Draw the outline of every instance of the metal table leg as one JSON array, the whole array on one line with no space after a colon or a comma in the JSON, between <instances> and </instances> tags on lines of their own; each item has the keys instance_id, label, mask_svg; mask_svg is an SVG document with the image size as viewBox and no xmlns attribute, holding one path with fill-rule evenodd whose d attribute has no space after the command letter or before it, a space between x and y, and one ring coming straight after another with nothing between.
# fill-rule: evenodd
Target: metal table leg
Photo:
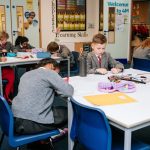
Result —
<instances>
[{"instance_id":1,"label":"metal table leg","mask_svg":"<svg viewBox=\"0 0 150 150\"><path fill-rule=\"evenodd\" d=\"M133 132L129 129L125 129L124 142L124 150L131 150L131 132Z\"/></svg>"},{"instance_id":2,"label":"metal table leg","mask_svg":"<svg viewBox=\"0 0 150 150\"><path fill-rule=\"evenodd\" d=\"M72 106L70 100L68 100L68 150L73 150L73 147L74 143L71 139L70 136L71 126L73 117L73 113Z\"/></svg>"},{"instance_id":3,"label":"metal table leg","mask_svg":"<svg viewBox=\"0 0 150 150\"><path fill-rule=\"evenodd\" d=\"M68 77L70 77L70 57L68 57Z\"/></svg>"},{"instance_id":4,"label":"metal table leg","mask_svg":"<svg viewBox=\"0 0 150 150\"><path fill-rule=\"evenodd\" d=\"M3 91L2 78L2 67L0 65L0 93L2 97L3 95Z\"/></svg>"}]
</instances>

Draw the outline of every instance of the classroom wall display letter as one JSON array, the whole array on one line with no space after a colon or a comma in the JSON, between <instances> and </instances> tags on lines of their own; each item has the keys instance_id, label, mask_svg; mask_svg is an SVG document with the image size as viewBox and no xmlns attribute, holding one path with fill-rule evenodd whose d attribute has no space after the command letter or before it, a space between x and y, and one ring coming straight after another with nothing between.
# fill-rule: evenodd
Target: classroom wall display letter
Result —
<instances>
[{"instance_id":1,"label":"classroom wall display letter","mask_svg":"<svg viewBox=\"0 0 150 150\"><path fill-rule=\"evenodd\" d=\"M56 29L57 27L61 29L61 31L85 31L86 29L86 0L56 0Z\"/></svg>"}]
</instances>

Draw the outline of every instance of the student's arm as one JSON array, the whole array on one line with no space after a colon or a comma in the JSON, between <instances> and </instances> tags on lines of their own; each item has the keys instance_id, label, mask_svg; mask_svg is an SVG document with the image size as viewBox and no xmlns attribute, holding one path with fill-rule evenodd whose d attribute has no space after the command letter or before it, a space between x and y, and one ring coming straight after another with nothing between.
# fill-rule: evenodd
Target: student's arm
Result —
<instances>
[{"instance_id":1,"label":"student's arm","mask_svg":"<svg viewBox=\"0 0 150 150\"><path fill-rule=\"evenodd\" d=\"M28 45L28 49L32 49L35 48L35 47L29 44Z\"/></svg>"},{"instance_id":2,"label":"student's arm","mask_svg":"<svg viewBox=\"0 0 150 150\"><path fill-rule=\"evenodd\" d=\"M119 62L112 58L110 54L108 52L108 61L110 68L113 68L120 69L121 72L122 70L123 72L124 68L123 64Z\"/></svg>"},{"instance_id":3,"label":"student's arm","mask_svg":"<svg viewBox=\"0 0 150 150\"><path fill-rule=\"evenodd\" d=\"M24 52L23 48L22 50L21 48L18 44L16 47L15 45L13 52Z\"/></svg>"},{"instance_id":4,"label":"student's arm","mask_svg":"<svg viewBox=\"0 0 150 150\"><path fill-rule=\"evenodd\" d=\"M148 49L148 53L147 56L150 60L150 49Z\"/></svg>"},{"instance_id":5,"label":"student's arm","mask_svg":"<svg viewBox=\"0 0 150 150\"><path fill-rule=\"evenodd\" d=\"M61 44L60 49L61 57L68 58L66 57L70 56L70 51L66 46L62 45Z\"/></svg>"},{"instance_id":6,"label":"student's arm","mask_svg":"<svg viewBox=\"0 0 150 150\"><path fill-rule=\"evenodd\" d=\"M96 69L98 68L92 66L92 59L90 55L88 55L87 58L87 73L90 74L95 74L96 73Z\"/></svg>"},{"instance_id":7,"label":"student's arm","mask_svg":"<svg viewBox=\"0 0 150 150\"><path fill-rule=\"evenodd\" d=\"M33 48L36 48L34 47L29 44L28 43L28 47L25 49L21 49L25 52L31 52Z\"/></svg>"},{"instance_id":8,"label":"student's arm","mask_svg":"<svg viewBox=\"0 0 150 150\"><path fill-rule=\"evenodd\" d=\"M72 86L64 81L62 77L57 73L54 71L48 71L47 74L47 79L50 84L50 86L51 84L57 94L65 96L70 97L73 95L74 90Z\"/></svg>"},{"instance_id":9,"label":"student's arm","mask_svg":"<svg viewBox=\"0 0 150 150\"><path fill-rule=\"evenodd\" d=\"M16 52L14 51L15 47L12 43L11 46L11 52Z\"/></svg>"},{"instance_id":10,"label":"student's arm","mask_svg":"<svg viewBox=\"0 0 150 150\"><path fill-rule=\"evenodd\" d=\"M4 48L8 51L6 52L13 52L14 47L11 42L7 42L6 44L6 48Z\"/></svg>"}]
</instances>

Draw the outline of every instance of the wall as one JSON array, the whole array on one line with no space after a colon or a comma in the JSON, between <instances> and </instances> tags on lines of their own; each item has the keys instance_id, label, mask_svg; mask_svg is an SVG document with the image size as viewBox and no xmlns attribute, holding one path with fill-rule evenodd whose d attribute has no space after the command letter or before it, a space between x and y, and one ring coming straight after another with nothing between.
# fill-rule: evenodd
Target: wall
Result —
<instances>
[{"instance_id":1,"label":"wall","mask_svg":"<svg viewBox=\"0 0 150 150\"><path fill-rule=\"evenodd\" d=\"M84 33L84 31L80 32L61 32L60 35L60 39L59 37L60 43L66 44L71 50L74 50L74 43L77 42L87 42L91 41L94 34L98 33L99 25L99 0L87 0L87 14L86 18L87 24L87 29ZM56 38L55 30L57 30L53 27L57 26L55 24L56 18L55 14L56 8L56 0L45 0L43 1L41 0L41 28L42 48L46 48L48 43ZM129 3L129 13L127 14L128 18L127 22L124 26L124 28L123 32L116 32L116 39L115 44L108 44L107 47L107 51L111 53L114 58L129 58L130 40L130 19L131 8L130 10L131 5L131 1L129 0L119 0L120 3ZM104 11L105 19L104 23L105 25L104 30L109 30L107 29L108 23L108 6L105 6ZM89 28L90 23L94 25L94 28ZM114 1L115 0L110 0L108 1L114 2ZM82 36L81 38L79 35L80 33ZM62 36L66 36L67 37L62 37ZM117 0L115 2L119 2Z\"/></svg>"},{"instance_id":2,"label":"wall","mask_svg":"<svg viewBox=\"0 0 150 150\"><path fill-rule=\"evenodd\" d=\"M95 29L97 28L95 24L97 23L95 22L99 19L94 19L99 17L95 17L96 11L98 11L97 5L98 4L93 2L98 0L87 0L87 14L86 18L87 26L87 31L77 32L70 32L72 31L66 32L62 32L61 31L60 36L67 36L65 37L61 37L59 38L60 42L65 44L72 50L74 50L74 42L86 42L91 41L92 38L94 34L96 34L98 31L98 29ZM54 13L56 9L55 6L55 0L42 0L41 3L41 29L42 47L45 48L46 48L49 42L54 40L56 36L54 32L52 32L53 28L52 23L52 18L56 19L56 16L52 16L52 10ZM89 28L89 24L94 24L95 28ZM53 4L53 9L52 7ZM97 9L95 9L96 7Z\"/></svg>"},{"instance_id":3,"label":"wall","mask_svg":"<svg viewBox=\"0 0 150 150\"><path fill-rule=\"evenodd\" d=\"M109 30L109 16L110 16L108 12L110 7L115 7L115 35L114 42L107 43L106 50L108 52L110 52L113 58L129 58L130 44L130 35L131 17L131 1L129 0L104 0L104 31L108 31L106 33L107 41L109 38L109 36L111 32ZM98 18L99 18L99 12L97 7L97 11L96 14L97 18ZM119 17L123 19L117 19L117 15L118 17L121 12L121 17ZM97 28L98 30L98 21L100 21L97 19ZM120 27L121 24L122 28L118 29L118 27ZM99 5L98 2L96 2L98 7L98 5ZM117 26L117 21L119 25ZM129 5L126 6L126 4L127 4ZM109 4L110 2L111 4L111 5ZM123 4L125 5L121 5L122 4ZM126 22L125 20L126 17Z\"/></svg>"},{"instance_id":4,"label":"wall","mask_svg":"<svg viewBox=\"0 0 150 150\"><path fill-rule=\"evenodd\" d=\"M109 44L107 44L107 51L110 52L113 58L125 58L129 59L130 43L130 36L131 18L131 0L105 0L104 4L105 10L104 12L105 20L104 22L105 26L104 30L108 31L109 21L108 23L109 18L108 11L109 7L115 7L116 10L115 15L115 43ZM109 33L107 31L106 35L108 40ZM117 16L119 16L119 14L121 14L121 17L118 17L118 19L117 20ZM108 3L113 3L113 5L109 5ZM121 29L118 29L119 28Z\"/></svg>"},{"instance_id":5,"label":"wall","mask_svg":"<svg viewBox=\"0 0 150 150\"><path fill-rule=\"evenodd\" d=\"M133 6L132 15L133 19L132 22L135 23L143 23L150 24L150 16L149 18L150 14L150 8L149 10L150 6L150 1L135 1L134 3L133 1ZM138 5L139 7L139 8L137 7Z\"/></svg>"}]
</instances>

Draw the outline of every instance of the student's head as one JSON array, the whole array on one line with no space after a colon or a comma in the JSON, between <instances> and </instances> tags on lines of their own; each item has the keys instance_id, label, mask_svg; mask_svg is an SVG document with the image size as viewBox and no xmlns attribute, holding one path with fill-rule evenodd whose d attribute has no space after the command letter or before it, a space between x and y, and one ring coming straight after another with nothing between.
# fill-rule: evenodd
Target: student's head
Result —
<instances>
[{"instance_id":1,"label":"student's head","mask_svg":"<svg viewBox=\"0 0 150 150\"><path fill-rule=\"evenodd\" d=\"M23 48L27 48L28 46L29 39L27 37L23 36L18 36L15 42L15 46L19 45Z\"/></svg>"},{"instance_id":2,"label":"student's head","mask_svg":"<svg viewBox=\"0 0 150 150\"><path fill-rule=\"evenodd\" d=\"M9 37L8 33L5 32L5 31L1 31L3 32L0 32L0 42L3 44L5 44L7 41Z\"/></svg>"},{"instance_id":3,"label":"student's head","mask_svg":"<svg viewBox=\"0 0 150 150\"><path fill-rule=\"evenodd\" d=\"M150 48L150 39L148 39L144 40L141 44L141 47L143 48L147 48L145 47Z\"/></svg>"},{"instance_id":4,"label":"student's head","mask_svg":"<svg viewBox=\"0 0 150 150\"><path fill-rule=\"evenodd\" d=\"M37 66L39 68L40 67L44 67L48 69L56 71L58 74L60 70L59 67L59 65L56 60L55 60L51 58L45 58L41 60L40 60Z\"/></svg>"},{"instance_id":5,"label":"student's head","mask_svg":"<svg viewBox=\"0 0 150 150\"><path fill-rule=\"evenodd\" d=\"M51 54L56 53L59 51L59 45L55 42L50 42L47 47L47 51L51 53Z\"/></svg>"},{"instance_id":6,"label":"student's head","mask_svg":"<svg viewBox=\"0 0 150 150\"><path fill-rule=\"evenodd\" d=\"M91 46L93 50L96 55L100 55L104 53L105 51L106 44L107 40L105 36L103 34L97 33L99 34L94 35L94 37L93 37Z\"/></svg>"}]
</instances>

